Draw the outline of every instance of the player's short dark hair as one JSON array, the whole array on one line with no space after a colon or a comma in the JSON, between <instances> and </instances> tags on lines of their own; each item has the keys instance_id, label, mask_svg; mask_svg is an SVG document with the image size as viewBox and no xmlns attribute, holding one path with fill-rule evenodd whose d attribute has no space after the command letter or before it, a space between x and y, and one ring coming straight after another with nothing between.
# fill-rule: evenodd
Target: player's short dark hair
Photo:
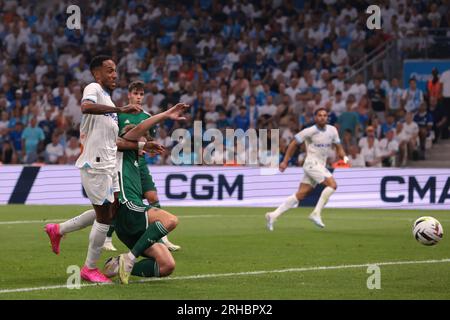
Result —
<instances>
[{"instance_id":1,"label":"player's short dark hair","mask_svg":"<svg viewBox=\"0 0 450 320\"><path fill-rule=\"evenodd\" d=\"M89 68L90 68L91 73L97 68L102 66L104 61L111 60L112 60L112 57L105 55L99 55L97 56L96 56L91 60Z\"/></svg>"},{"instance_id":2,"label":"player's short dark hair","mask_svg":"<svg viewBox=\"0 0 450 320\"><path fill-rule=\"evenodd\" d=\"M322 107L319 108L314 111L314 116L315 116L317 115L319 111L323 111L327 112L328 115L328 110L326 108Z\"/></svg>"},{"instance_id":3,"label":"player's short dark hair","mask_svg":"<svg viewBox=\"0 0 450 320\"><path fill-rule=\"evenodd\" d=\"M128 87L128 92L132 92L134 90L141 90L145 91L145 83L143 81L139 80L134 80L136 81L131 82Z\"/></svg>"}]
</instances>

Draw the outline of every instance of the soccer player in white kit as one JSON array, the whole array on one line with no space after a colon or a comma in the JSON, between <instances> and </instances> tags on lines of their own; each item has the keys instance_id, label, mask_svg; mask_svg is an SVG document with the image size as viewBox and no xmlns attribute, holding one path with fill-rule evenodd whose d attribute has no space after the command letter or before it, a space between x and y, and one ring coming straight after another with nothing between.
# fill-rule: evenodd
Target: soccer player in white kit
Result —
<instances>
[{"instance_id":1,"label":"soccer player in white kit","mask_svg":"<svg viewBox=\"0 0 450 320\"><path fill-rule=\"evenodd\" d=\"M278 217L291 208L297 207L299 203L312 192L317 184L321 184L326 187L322 192L319 200L309 218L319 227L324 228L325 226L322 221L321 216L321 212L330 197L337 189L337 185L332 175L326 167L326 160L331 148L335 145L339 157L347 164L348 159L341 144L337 129L333 126L327 124L328 120L328 111L324 108L320 108L315 111L314 115L315 125L305 129L295 135L295 139L289 144L285 157L278 167L282 173L288 166L288 162L295 152L296 148L303 143L306 143L307 155L303 165L304 175L297 192L287 198L275 211L266 213L267 228L272 232L274 223Z\"/></svg>"},{"instance_id":2,"label":"soccer player in white kit","mask_svg":"<svg viewBox=\"0 0 450 320\"><path fill-rule=\"evenodd\" d=\"M116 65L110 56L95 56L90 65L90 69L95 81L84 88L81 107L83 116L80 128L80 140L82 147L82 151L75 165L80 169L81 180L84 189L94 208L96 215L96 219L90 231L88 252L84 267L81 270L81 277L85 280L92 282L111 282L111 280L101 273L96 265L110 225L115 214L117 202L116 197L120 190L116 165L116 161L118 130L117 113L137 113L143 111L139 105L129 105L117 108L111 100L111 93L115 89L117 76ZM58 229L58 224L51 224L45 227L53 245L57 243L59 252L59 242L61 235Z\"/></svg>"}]
</instances>

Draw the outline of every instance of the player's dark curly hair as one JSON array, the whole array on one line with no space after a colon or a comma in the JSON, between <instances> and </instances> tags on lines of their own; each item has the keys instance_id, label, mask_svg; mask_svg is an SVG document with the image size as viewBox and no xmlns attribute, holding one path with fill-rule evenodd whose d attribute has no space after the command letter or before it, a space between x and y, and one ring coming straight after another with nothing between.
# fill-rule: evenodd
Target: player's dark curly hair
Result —
<instances>
[{"instance_id":1,"label":"player's dark curly hair","mask_svg":"<svg viewBox=\"0 0 450 320\"><path fill-rule=\"evenodd\" d=\"M128 87L128 92L132 92L134 90L144 90L145 92L145 86L144 82L139 80L134 80L136 81L131 82Z\"/></svg>"},{"instance_id":2,"label":"player's dark curly hair","mask_svg":"<svg viewBox=\"0 0 450 320\"><path fill-rule=\"evenodd\" d=\"M89 68L90 68L91 73L97 68L102 66L104 61L111 60L112 60L112 57L105 55L99 55L97 56L96 56L91 60Z\"/></svg>"}]
</instances>

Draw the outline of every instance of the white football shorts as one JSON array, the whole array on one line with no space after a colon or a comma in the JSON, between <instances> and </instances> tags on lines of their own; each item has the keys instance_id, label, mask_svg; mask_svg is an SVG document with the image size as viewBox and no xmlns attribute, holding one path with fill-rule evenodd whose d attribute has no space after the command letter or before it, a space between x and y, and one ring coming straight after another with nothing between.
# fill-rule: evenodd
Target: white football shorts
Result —
<instances>
[{"instance_id":1,"label":"white football shorts","mask_svg":"<svg viewBox=\"0 0 450 320\"><path fill-rule=\"evenodd\" d=\"M308 184L314 187L318 184L322 183L326 178L332 177L332 175L327 168L316 161L314 160L306 160L303 166L304 174L304 176L301 182L301 183Z\"/></svg>"},{"instance_id":2,"label":"white football shorts","mask_svg":"<svg viewBox=\"0 0 450 320\"><path fill-rule=\"evenodd\" d=\"M81 169L80 171L81 181L84 189L88 197L93 205L102 205L106 203L114 203L114 193L120 191L120 188L117 171L113 174L93 172L88 169Z\"/></svg>"}]
</instances>

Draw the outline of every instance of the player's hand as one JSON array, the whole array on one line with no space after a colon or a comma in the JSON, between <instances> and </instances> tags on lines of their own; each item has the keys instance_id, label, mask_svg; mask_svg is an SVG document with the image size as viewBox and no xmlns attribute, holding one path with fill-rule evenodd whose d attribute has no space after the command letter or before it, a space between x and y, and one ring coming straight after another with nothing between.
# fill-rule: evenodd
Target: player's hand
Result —
<instances>
[{"instance_id":1,"label":"player's hand","mask_svg":"<svg viewBox=\"0 0 450 320\"><path fill-rule=\"evenodd\" d=\"M287 167L288 167L288 163L287 163L283 161L284 162L281 162L279 166L279 170L280 172L284 172Z\"/></svg>"},{"instance_id":2,"label":"player's hand","mask_svg":"<svg viewBox=\"0 0 450 320\"><path fill-rule=\"evenodd\" d=\"M166 150L164 146L163 145L156 142L151 141L147 141L143 149L144 152L151 154L149 155L163 154Z\"/></svg>"},{"instance_id":3,"label":"player's hand","mask_svg":"<svg viewBox=\"0 0 450 320\"><path fill-rule=\"evenodd\" d=\"M174 121L186 120L186 117L182 116L190 107L190 105L183 103L179 103L174 106L166 111L166 115L167 115L169 119L176 120Z\"/></svg>"},{"instance_id":4,"label":"player's hand","mask_svg":"<svg viewBox=\"0 0 450 320\"><path fill-rule=\"evenodd\" d=\"M125 106L119 107L121 113L130 113L134 114L139 113L143 111L142 106L137 104L130 104Z\"/></svg>"}]
</instances>

